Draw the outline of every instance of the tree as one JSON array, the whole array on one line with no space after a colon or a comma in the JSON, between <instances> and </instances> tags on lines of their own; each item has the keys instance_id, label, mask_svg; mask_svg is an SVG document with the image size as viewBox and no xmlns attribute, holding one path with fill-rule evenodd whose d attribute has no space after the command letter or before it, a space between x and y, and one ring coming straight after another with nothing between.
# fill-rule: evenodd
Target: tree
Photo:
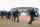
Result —
<instances>
[{"instance_id":1,"label":"tree","mask_svg":"<svg viewBox=\"0 0 40 27\"><path fill-rule=\"evenodd\" d=\"M29 10L31 9L27 10L27 12L31 11Z\"/></svg>"},{"instance_id":2,"label":"tree","mask_svg":"<svg viewBox=\"0 0 40 27\"><path fill-rule=\"evenodd\" d=\"M20 13L25 12L25 13L27 12L23 11Z\"/></svg>"}]
</instances>

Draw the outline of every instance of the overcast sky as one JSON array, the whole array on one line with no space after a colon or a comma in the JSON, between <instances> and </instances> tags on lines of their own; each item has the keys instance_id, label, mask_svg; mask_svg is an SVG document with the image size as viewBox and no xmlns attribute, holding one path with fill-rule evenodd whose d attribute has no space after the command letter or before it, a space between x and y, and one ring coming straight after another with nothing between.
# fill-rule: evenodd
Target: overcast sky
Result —
<instances>
[{"instance_id":1,"label":"overcast sky","mask_svg":"<svg viewBox=\"0 0 40 27\"><path fill-rule=\"evenodd\" d=\"M0 10L4 10L8 11L12 8L19 7L34 7L39 8L39 14L40 12L40 0L0 0Z\"/></svg>"}]
</instances>

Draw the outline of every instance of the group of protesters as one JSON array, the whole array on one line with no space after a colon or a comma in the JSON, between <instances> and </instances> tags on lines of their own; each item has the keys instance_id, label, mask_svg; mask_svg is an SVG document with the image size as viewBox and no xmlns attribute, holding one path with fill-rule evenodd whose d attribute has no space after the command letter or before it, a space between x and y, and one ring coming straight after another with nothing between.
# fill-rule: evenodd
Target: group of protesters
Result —
<instances>
[{"instance_id":1,"label":"group of protesters","mask_svg":"<svg viewBox=\"0 0 40 27\"><path fill-rule=\"evenodd\" d=\"M14 16L14 22L17 16L17 22L19 22L19 15L20 15L18 10L17 10L13 12L8 11L10 12L4 12L2 11L0 15L2 18L3 20L3 16L6 16L8 20L9 19L10 19L11 16L13 16L12 19L12 21ZM33 8L29 13L29 14L31 18L29 22L29 24L33 24L31 23L35 20L34 17L38 17L39 16L37 11L35 12ZM36 13L36 14L35 15L35 13Z\"/></svg>"}]
</instances>

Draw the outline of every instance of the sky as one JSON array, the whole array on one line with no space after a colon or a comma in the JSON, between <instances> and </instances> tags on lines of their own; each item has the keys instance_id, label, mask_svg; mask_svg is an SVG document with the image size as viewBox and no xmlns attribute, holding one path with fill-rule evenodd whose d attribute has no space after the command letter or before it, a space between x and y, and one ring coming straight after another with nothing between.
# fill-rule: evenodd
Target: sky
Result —
<instances>
[{"instance_id":1,"label":"sky","mask_svg":"<svg viewBox=\"0 0 40 27\"><path fill-rule=\"evenodd\" d=\"M0 0L0 10L4 10L9 11L13 8L20 7L34 7L39 8L39 15L40 13L40 0Z\"/></svg>"}]
</instances>

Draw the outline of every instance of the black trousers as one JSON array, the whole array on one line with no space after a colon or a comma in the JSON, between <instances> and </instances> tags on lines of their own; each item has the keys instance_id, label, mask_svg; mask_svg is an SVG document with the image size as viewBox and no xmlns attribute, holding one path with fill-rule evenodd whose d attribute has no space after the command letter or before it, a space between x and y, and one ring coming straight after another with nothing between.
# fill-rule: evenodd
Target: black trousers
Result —
<instances>
[{"instance_id":1,"label":"black trousers","mask_svg":"<svg viewBox=\"0 0 40 27\"><path fill-rule=\"evenodd\" d=\"M2 18L3 20L3 16L1 16Z\"/></svg>"},{"instance_id":2,"label":"black trousers","mask_svg":"<svg viewBox=\"0 0 40 27\"><path fill-rule=\"evenodd\" d=\"M31 16L31 21L30 19L29 24L33 24L32 23L34 20L34 16Z\"/></svg>"},{"instance_id":3,"label":"black trousers","mask_svg":"<svg viewBox=\"0 0 40 27\"><path fill-rule=\"evenodd\" d=\"M10 16L7 16L7 19L10 19Z\"/></svg>"},{"instance_id":4,"label":"black trousers","mask_svg":"<svg viewBox=\"0 0 40 27\"><path fill-rule=\"evenodd\" d=\"M14 22L16 18L17 16L17 22L19 22L19 15L15 15L14 18Z\"/></svg>"},{"instance_id":5,"label":"black trousers","mask_svg":"<svg viewBox=\"0 0 40 27\"><path fill-rule=\"evenodd\" d=\"M4 18L2 17L6 15L1 15L2 19Z\"/></svg>"}]
</instances>

